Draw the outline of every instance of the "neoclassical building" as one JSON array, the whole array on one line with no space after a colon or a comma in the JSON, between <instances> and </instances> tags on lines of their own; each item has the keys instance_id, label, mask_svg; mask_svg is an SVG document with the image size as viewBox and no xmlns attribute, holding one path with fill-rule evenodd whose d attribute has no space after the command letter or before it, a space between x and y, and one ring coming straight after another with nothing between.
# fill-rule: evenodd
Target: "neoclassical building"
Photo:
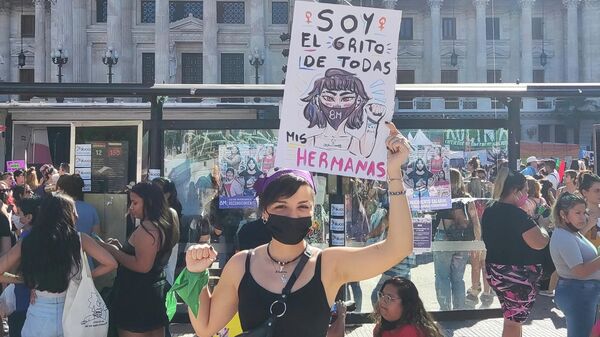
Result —
<instances>
[{"instance_id":1,"label":"neoclassical building","mask_svg":"<svg viewBox=\"0 0 600 337\"><path fill-rule=\"evenodd\" d=\"M60 48L69 58L61 70L62 82L106 82L108 69L102 59L109 49L119 55L118 63L112 67L112 82L176 83L280 83L285 76L282 67L288 61L283 52L289 45L280 36L290 30L294 1L278 0L33 0L1 0L0 5L0 81L43 82L58 82L58 67L51 59ZM600 0L321 0L325 2L398 9L403 11L398 56L398 83L543 82L597 82L600 78L600 22ZM594 120L587 115L566 124L560 109L573 109L574 102L557 102L554 98L524 99L522 113L522 139L528 141L591 144L591 130ZM398 102L397 113L403 115L418 113L436 115L452 113L475 116L505 113L505 106L491 99L472 99L416 98ZM257 56L264 62L253 65L248 60ZM26 63L19 68L19 55L23 51ZM588 110L595 111L596 103L584 102Z\"/></svg>"}]
</instances>

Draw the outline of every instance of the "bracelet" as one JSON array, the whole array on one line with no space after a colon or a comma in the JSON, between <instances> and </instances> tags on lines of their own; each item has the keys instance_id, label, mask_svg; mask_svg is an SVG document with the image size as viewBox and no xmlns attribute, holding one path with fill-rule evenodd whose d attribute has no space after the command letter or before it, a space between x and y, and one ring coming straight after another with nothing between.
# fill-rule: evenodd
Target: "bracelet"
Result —
<instances>
[{"instance_id":1,"label":"bracelet","mask_svg":"<svg viewBox=\"0 0 600 337\"><path fill-rule=\"evenodd\" d=\"M388 177L387 180L388 183L390 183L394 181L403 181L403 178L394 178Z\"/></svg>"},{"instance_id":2,"label":"bracelet","mask_svg":"<svg viewBox=\"0 0 600 337\"><path fill-rule=\"evenodd\" d=\"M388 191L388 194L391 196L399 196L404 195L406 194L406 190L401 190L403 191Z\"/></svg>"}]
</instances>

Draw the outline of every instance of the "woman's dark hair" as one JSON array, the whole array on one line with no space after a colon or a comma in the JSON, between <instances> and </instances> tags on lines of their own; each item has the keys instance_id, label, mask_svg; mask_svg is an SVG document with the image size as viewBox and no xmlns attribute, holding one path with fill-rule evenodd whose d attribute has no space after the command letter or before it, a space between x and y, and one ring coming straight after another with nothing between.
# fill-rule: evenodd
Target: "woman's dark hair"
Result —
<instances>
[{"instance_id":1,"label":"woman's dark hair","mask_svg":"<svg viewBox=\"0 0 600 337\"><path fill-rule=\"evenodd\" d=\"M310 184L304 179L293 174L283 174L275 180L268 184L264 191L259 196L259 209L262 211L266 210L268 206L274 203L281 198L289 198L295 194L302 185L310 186Z\"/></svg>"},{"instance_id":2,"label":"woman's dark hair","mask_svg":"<svg viewBox=\"0 0 600 337\"><path fill-rule=\"evenodd\" d=\"M167 200L168 207L172 208L178 213L178 218L182 218L182 210L183 208L181 203L178 199L178 195L176 187L174 183L170 180L166 178L161 177L153 179L152 183L159 187L165 196L166 198L166 193L169 193Z\"/></svg>"},{"instance_id":3,"label":"woman's dark hair","mask_svg":"<svg viewBox=\"0 0 600 337\"><path fill-rule=\"evenodd\" d=\"M585 191L583 190L587 191L591 188L593 184L600 182L600 177L597 175L589 171L585 171L587 172L582 172L578 177L578 187L580 192Z\"/></svg>"},{"instance_id":4,"label":"woman's dark hair","mask_svg":"<svg viewBox=\"0 0 600 337\"><path fill-rule=\"evenodd\" d=\"M25 215L32 215L31 223L34 224L36 220L39 213L40 207L43 199L36 197L33 198L25 198L17 201L16 205L21 211Z\"/></svg>"},{"instance_id":5,"label":"woman's dark hair","mask_svg":"<svg viewBox=\"0 0 600 337\"><path fill-rule=\"evenodd\" d=\"M20 169L18 169L13 172L13 176L16 180L16 178L23 175L24 173L24 171Z\"/></svg>"},{"instance_id":6,"label":"woman's dark hair","mask_svg":"<svg viewBox=\"0 0 600 337\"><path fill-rule=\"evenodd\" d=\"M73 200L69 197L64 195L48 195L41 203L38 214L43 214L43 217L37 217L30 234L23 239L21 251L21 263L19 269L25 283L29 288L57 293L65 291L72 276L79 272L81 268L80 241L75 226L75 209Z\"/></svg>"},{"instance_id":7,"label":"woman's dark hair","mask_svg":"<svg viewBox=\"0 0 600 337\"><path fill-rule=\"evenodd\" d=\"M157 255L162 255L170 252L172 248L179 240L179 226L174 225L178 219L174 219L173 215L170 211L165 197L162 190L155 184L144 182L140 182L133 186L130 191L140 197L143 201L143 217L141 225L146 232L150 233L144 224L144 220L150 221L159 229L160 241L159 250Z\"/></svg>"},{"instance_id":8,"label":"woman's dark hair","mask_svg":"<svg viewBox=\"0 0 600 337\"><path fill-rule=\"evenodd\" d=\"M232 172L230 173L235 174L235 170L232 168L230 167L226 169L226 173Z\"/></svg>"},{"instance_id":9,"label":"woman's dark hair","mask_svg":"<svg viewBox=\"0 0 600 337\"><path fill-rule=\"evenodd\" d=\"M392 330L404 326L411 325L418 329L421 336L434 337L443 337L441 331L425 308L422 301L419 296L416 286L409 280L405 278L396 276L390 279L386 280L378 291L382 292L386 285L392 285L397 291L397 295L401 302L402 308L402 315L397 321L389 322L382 317L377 304L374 310L375 321L379 325L379 329L373 337L382 337L383 331Z\"/></svg>"},{"instance_id":10,"label":"woman's dark hair","mask_svg":"<svg viewBox=\"0 0 600 337\"><path fill-rule=\"evenodd\" d=\"M13 197L14 200L18 207L19 202L25 197L24 195L26 191L25 185L16 185L12 187Z\"/></svg>"},{"instance_id":11,"label":"woman's dark hair","mask_svg":"<svg viewBox=\"0 0 600 337\"><path fill-rule=\"evenodd\" d=\"M570 226L563 221L560 212L563 211L567 213L571 209L575 206L579 204L586 205L586 201L581 196L567 192L563 192L556 201L552 210L553 223L557 226L568 230L573 231Z\"/></svg>"},{"instance_id":12,"label":"woman's dark hair","mask_svg":"<svg viewBox=\"0 0 600 337\"><path fill-rule=\"evenodd\" d=\"M65 174L60 176L57 182L57 188L62 190L72 198L79 201L83 201L83 192L84 182L79 174L68 175L70 174Z\"/></svg>"},{"instance_id":13,"label":"woman's dark hair","mask_svg":"<svg viewBox=\"0 0 600 337\"><path fill-rule=\"evenodd\" d=\"M526 184L526 179L524 175L519 172L510 170L506 167L502 167L498 172L495 182L493 199L498 200L505 198L516 190L520 190L524 188Z\"/></svg>"},{"instance_id":14,"label":"woman's dark hair","mask_svg":"<svg viewBox=\"0 0 600 337\"><path fill-rule=\"evenodd\" d=\"M64 162L60 164L59 169L62 169L63 172L67 172L67 174L70 170L70 165L67 163Z\"/></svg>"}]
</instances>

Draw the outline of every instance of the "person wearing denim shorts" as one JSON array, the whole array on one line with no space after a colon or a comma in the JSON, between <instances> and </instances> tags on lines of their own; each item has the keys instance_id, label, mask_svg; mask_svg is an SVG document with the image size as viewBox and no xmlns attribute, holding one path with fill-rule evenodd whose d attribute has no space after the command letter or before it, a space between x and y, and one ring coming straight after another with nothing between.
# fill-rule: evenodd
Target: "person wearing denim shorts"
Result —
<instances>
[{"instance_id":1,"label":"person wearing denim shorts","mask_svg":"<svg viewBox=\"0 0 600 337\"><path fill-rule=\"evenodd\" d=\"M574 194L565 191L556 202L554 213L557 227L552 236L550 244L550 252L558 273L559 279L555 292L555 302L565 315L567 323L567 337L589 337L595 320L597 307L600 302L600 258L596 249L592 243L579 232L586 225L586 205L584 199Z\"/></svg>"}]
</instances>

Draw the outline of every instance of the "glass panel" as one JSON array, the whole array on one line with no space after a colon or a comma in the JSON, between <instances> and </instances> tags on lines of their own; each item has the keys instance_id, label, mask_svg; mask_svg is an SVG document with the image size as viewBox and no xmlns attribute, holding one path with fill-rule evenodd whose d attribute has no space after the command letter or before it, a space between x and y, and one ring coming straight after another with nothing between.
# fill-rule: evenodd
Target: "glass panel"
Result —
<instances>
[{"instance_id":1,"label":"glass panel","mask_svg":"<svg viewBox=\"0 0 600 337\"><path fill-rule=\"evenodd\" d=\"M232 1L228 2L224 1L218 1L217 4L217 23L232 24L245 24L245 3L240 1Z\"/></svg>"},{"instance_id":2,"label":"glass panel","mask_svg":"<svg viewBox=\"0 0 600 337\"><path fill-rule=\"evenodd\" d=\"M456 40L456 18L442 18L442 39L445 40Z\"/></svg>"},{"instance_id":3,"label":"glass panel","mask_svg":"<svg viewBox=\"0 0 600 337\"><path fill-rule=\"evenodd\" d=\"M272 5L272 24L288 24L288 15L289 11L288 6L288 2L273 2Z\"/></svg>"},{"instance_id":4,"label":"glass panel","mask_svg":"<svg viewBox=\"0 0 600 337\"><path fill-rule=\"evenodd\" d=\"M532 19L532 39L537 40L542 40L544 37L543 23L543 18L541 17L535 17L533 18Z\"/></svg>"},{"instance_id":5,"label":"glass panel","mask_svg":"<svg viewBox=\"0 0 600 337\"><path fill-rule=\"evenodd\" d=\"M191 15L192 16L199 19L202 19L203 13L203 1L169 1L169 14L170 22L174 22L185 18Z\"/></svg>"},{"instance_id":6,"label":"glass panel","mask_svg":"<svg viewBox=\"0 0 600 337\"><path fill-rule=\"evenodd\" d=\"M181 227L181 242L192 243L211 240L219 252L221 267L234 251L234 238L239 226L257 218L257 210L253 198L252 184L254 179L274 166L274 155L273 146L276 142L277 130L166 130L164 134L165 158L164 164L165 175L175 183L180 201L183 206L183 217ZM215 234L214 228L221 232L220 236Z\"/></svg>"},{"instance_id":7,"label":"glass panel","mask_svg":"<svg viewBox=\"0 0 600 337\"><path fill-rule=\"evenodd\" d=\"M99 23L106 23L107 21L107 4L108 0L96 0L96 22Z\"/></svg>"},{"instance_id":8,"label":"glass panel","mask_svg":"<svg viewBox=\"0 0 600 337\"><path fill-rule=\"evenodd\" d=\"M33 15L22 15L21 18L21 31L22 37L27 38L35 37L35 16Z\"/></svg>"},{"instance_id":9,"label":"glass panel","mask_svg":"<svg viewBox=\"0 0 600 337\"><path fill-rule=\"evenodd\" d=\"M413 38L413 18L407 18L402 18L401 22L400 35L399 39L402 40L412 40Z\"/></svg>"},{"instance_id":10,"label":"glass panel","mask_svg":"<svg viewBox=\"0 0 600 337\"><path fill-rule=\"evenodd\" d=\"M155 82L155 53L142 53L142 83L146 84Z\"/></svg>"},{"instance_id":11,"label":"glass panel","mask_svg":"<svg viewBox=\"0 0 600 337\"><path fill-rule=\"evenodd\" d=\"M142 1L141 4L141 16L142 14L141 21L143 23L155 23L155 2L153 1Z\"/></svg>"},{"instance_id":12,"label":"glass panel","mask_svg":"<svg viewBox=\"0 0 600 337\"><path fill-rule=\"evenodd\" d=\"M486 39L489 40L499 40L500 38L500 19L496 17L492 17L492 18L488 17L487 19L486 17Z\"/></svg>"}]
</instances>

